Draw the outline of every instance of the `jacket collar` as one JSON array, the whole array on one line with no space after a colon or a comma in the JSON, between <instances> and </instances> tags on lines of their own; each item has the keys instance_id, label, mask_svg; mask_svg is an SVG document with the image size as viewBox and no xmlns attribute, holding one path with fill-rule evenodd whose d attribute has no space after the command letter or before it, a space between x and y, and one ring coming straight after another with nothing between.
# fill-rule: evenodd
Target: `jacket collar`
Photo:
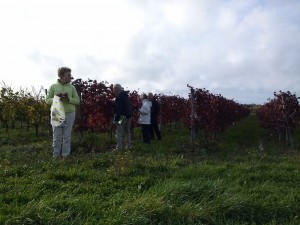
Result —
<instances>
[{"instance_id":1,"label":"jacket collar","mask_svg":"<svg viewBox=\"0 0 300 225\"><path fill-rule=\"evenodd\" d=\"M61 82L59 78L57 81L57 84L65 86L69 86L70 84L71 83L63 84Z\"/></svg>"}]
</instances>

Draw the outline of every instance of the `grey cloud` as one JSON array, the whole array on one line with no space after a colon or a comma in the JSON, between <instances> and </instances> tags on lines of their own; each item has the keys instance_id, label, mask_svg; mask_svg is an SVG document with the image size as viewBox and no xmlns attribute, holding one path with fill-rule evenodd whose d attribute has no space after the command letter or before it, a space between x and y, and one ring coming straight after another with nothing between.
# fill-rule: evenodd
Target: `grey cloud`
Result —
<instances>
[{"instance_id":1,"label":"grey cloud","mask_svg":"<svg viewBox=\"0 0 300 225\"><path fill-rule=\"evenodd\" d=\"M72 66L77 75L84 79L88 78L95 79L99 81L106 80L111 83L118 82L132 90L154 91L179 94L186 97L188 93L187 84L200 88L205 88L216 94L221 94L225 97L236 100L241 103L262 103L272 96L274 91L287 90L299 93L300 49L300 2L296 0L279 1L267 0L229 1L213 0L201 1L193 0L179 1L144 1L130 0L127 4L142 11L146 19L144 26L131 40L123 59L119 60L107 60L98 58L97 55L82 55L77 58ZM187 15L182 25L175 25L168 22L164 16L164 7L168 4L176 4L182 4L182 8ZM56 67L62 64L63 60L59 58L44 56L35 51L30 57L37 63L47 63L49 67Z\"/></svg>"},{"instance_id":2,"label":"grey cloud","mask_svg":"<svg viewBox=\"0 0 300 225\"><path fill-rule=\"evenodd\" d=\"M181 27L172 26L165 21L163 17L149 18L148 25L132 41L129 51L129 59L130 65L127 69L127 73L134 77L138 77L147 81L149 86L154 86L154 82L163 83L164 91L176 90L181 94L186 93L186 84L190 83L197 87L211 89L215 92L237 100L246 103L263 103L275 91L288 88L293 92L299 91L299 80L298 76L300 55L299 38L300 33L299 24L299 1L246 1L240 2L232 1L222 4L218 1L188 1L185 7L189 14L186 24ZM226 14L231 17L220 26L222 19L226 20ZM145 12L149 5L143 5ZM157 8L162 6L158 3ZM225 12L222 16L220 12Z\"/></svg>"},{"instance_id":3,"label":"grey cloud","mask_svg":"<svg viewBox=\"0 0 300 225\"><path fill-rule=\"evenodd\" d=\"M63 65L63 60L57 57L46 55L42 54L40 51L36 50L29 54L28 57L30 59L37 64L45 64L51 66L56 66Z\"/></svg>"},{"instance_id":4,"label":"grey cloud","mask_svg":"<svg viewBox=\"0 0 300 225\"><path fill-rule=\"evenodd\" d=\"M97 79L99 81L103 81L109 77L104 76L106 70L107 70L111 67L117 67L119 66L119 62L112 60L100 59L93 55L91 55L85 54L87 55L82 55L78 57L75 61L74 66L74 71L76 71L76 76L85 79L89 78L93 79Z\"/></svg>"},{"instance_id":5,"label":"grey cloud","mask_svg":"<svg viewBox=\"0 0 300 225\"><path fill-rule=\"evenodd\" d=\"M45 78L44 79L49 81L49 79L54 80L57 78L57 68L61 67L62 66L66 66L61 58L54 56L46 55L42 53L38 50L35 50L27 56L28 58L29 59L36 64L42 69L42 73L40 74L41 78Z\"/></svg>"}]
</instances>

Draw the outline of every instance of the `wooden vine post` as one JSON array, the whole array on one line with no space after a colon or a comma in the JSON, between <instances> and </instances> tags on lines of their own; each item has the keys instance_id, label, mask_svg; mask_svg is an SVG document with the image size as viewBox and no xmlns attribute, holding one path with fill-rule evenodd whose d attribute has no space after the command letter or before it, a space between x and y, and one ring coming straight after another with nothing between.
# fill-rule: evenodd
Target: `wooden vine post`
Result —
<instances>
[{"instance_id":1,"label":"wooden vine post","mask_svg":"<svg viewBox=\"0 0 300 225\"><path fill-rule=\"evenodd\" d=\"M285 131L286 141L287 145L293 149L293 141L291 133L291 129L289 123L289 118L288 120L289 115L287 115L287 111L286 106L285 98L283 94L281 94L281 99L283 106L284 121L285 125L284 128L285 126Z\"/></svg>"},{"instance_id":2,"label":"wooden vine post","mask_svg":"<svg viewBox=\"0 0 300 225\"><path fill-rule=\"evenodd\" d=\"M53 131L51 123L51 112L49 112L48 115L48 123L47 121L48 125L48 129L49 135L51 138L53 135ZM45 94L47 97L48 92L47 88L46 90L45 88Z\"/></svg>"},{"instance_id":3,"label":"wooden vine post","mask_svg":"<svg viewBox=\"0 0 300 225\"><path fill-rule=\"evenodd\" d=\"M190 88L190 92L191 108L191 132L190 145L192 146L194 143L196 138L195 121L194 122L195 114L195 98L194 94L195 92L193 87L187 84L188 85L186 86Z\"/></svg>"},{"instance_id":4,"label":"wooden vine post","mask_svg":"<svg viewBox=\"0 0 300 225\"><path fill-rule=\"evenodd\" d=\"M75 86L80 101L78 106L76 106L75 123L78 127L79 136L82 138L83 136L83 127L82 116L83 118L82 113L82 92L80 88L76 87Z\"/></svg>"}]
</instances>

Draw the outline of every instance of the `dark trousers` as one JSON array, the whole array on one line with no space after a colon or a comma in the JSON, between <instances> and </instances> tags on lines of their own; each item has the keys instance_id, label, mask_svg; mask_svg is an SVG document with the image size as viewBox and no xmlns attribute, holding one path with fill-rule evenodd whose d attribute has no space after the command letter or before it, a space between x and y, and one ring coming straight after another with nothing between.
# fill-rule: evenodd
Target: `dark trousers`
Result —
<instances>
[{"instance_id":1,"label":"dark trousers","mask_svg":"<svg viewBox=\"0 0 300 225\"><path fill-rule=\"evenodd\" d=\"M143 142L145 143L149 143L150 145L150 125L148 124L142 124L142 130Z\"/></svg>"},{"instance_id":2,"label":"dark trousers","mask_svg":"<svg viewBox=\"0 0 300 225\"><path fill-rule=\"evenodd\" d=\"M161 140L161 134L159 129L158 124L156 121L152 121L154 122L151 122L150 131L150 135L151 139L154 139L154 131L158 140Z\"/></svg>"}]
</instances>

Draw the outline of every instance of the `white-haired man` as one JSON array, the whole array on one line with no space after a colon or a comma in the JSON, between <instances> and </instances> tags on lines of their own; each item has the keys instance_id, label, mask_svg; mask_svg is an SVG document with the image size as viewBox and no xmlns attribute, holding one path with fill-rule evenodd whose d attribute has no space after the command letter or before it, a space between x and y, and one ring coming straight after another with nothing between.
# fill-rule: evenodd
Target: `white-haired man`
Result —
<instances>
[{"instance_id":1,"label":"white-haired man","mask_svg":"<svg viewBox=\"0 0 300 225\"><path fill-rule=\"evenodd\" d=\"M151 108L152 104L148 99L148 98L147 94L143 93L139 96L142 100L142 105L140 109L139 110L140 114L139 123L141 124L142 128L142 130L143 142L146 143L150 144L150 133L151 115Z\"/></svg>"},{"instance_id":2,"label":"white-haired man","mask_svg":"<svg viewBox=\"0 0 300 225\"><path fill-rule=\"evenodd\" d=\"M131 110L131 105L129 100L128 91L124 91L121 85L119 84L115 84L113 88L113 90L116 96L115 103L115 112L114 123L117 125L116 130L116 134L117 144L115 150L121 150L123 147L123 143L122 134L124 128L127 144L126 148L131 148L131 134L130 130L131 126L131 120L132 115Z\"/></svg>"}]
</instances>

